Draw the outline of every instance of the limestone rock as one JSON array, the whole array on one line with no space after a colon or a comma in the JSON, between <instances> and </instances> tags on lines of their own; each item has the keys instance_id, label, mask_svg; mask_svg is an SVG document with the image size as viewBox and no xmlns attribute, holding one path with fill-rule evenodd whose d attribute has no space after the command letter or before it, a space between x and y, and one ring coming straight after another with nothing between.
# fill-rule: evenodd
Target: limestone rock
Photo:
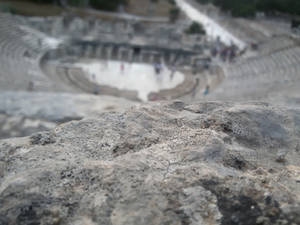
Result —
<instances>
[{"instance_id":1,"label":"limestone rock","mask_svg":"<svg viewBox=\"0 0 300 225\"><path fill-rule=\"evenodd\" d=\"M187 105L182 102L173 102L137 106L124 112L108 112L100 114L97 118L81 120L60 125L50 132L36 134L30 137L4 140L0 141L0 224L92 224L111 225L172 224L176 225L221 224L225 225L284 224L300 224L300 157L298 149L300 134L300 110L276 107L262 103L226 103L210 102ZM278 156L284 151L284 161L278 162Z\"/></svg>"}]
</instances>

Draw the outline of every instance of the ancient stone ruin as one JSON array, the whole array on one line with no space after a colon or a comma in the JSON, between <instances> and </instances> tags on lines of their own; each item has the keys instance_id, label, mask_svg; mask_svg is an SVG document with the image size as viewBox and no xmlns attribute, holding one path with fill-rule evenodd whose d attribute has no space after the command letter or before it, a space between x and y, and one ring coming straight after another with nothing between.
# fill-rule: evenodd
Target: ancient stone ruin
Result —
<instances>
[{"instance_id":1,"label":"ancient stone ruin","mask_svg":"<svg viewBox=\"0 0 300 225\"><path fill-rule=\"evenodd\" d=\"M234 18L212 5L202 5L192 0L177 0L173 3L182 11L177 21L171 21L166 17L144 16L125 13L111 13L85 9L84 15L67 8L63 14L49 17L34 17L0 12L0 225L167 225L295 225L300 223L300 53L299 36L290 27L286 16L269 17L261 14L252 19ZM188 33L191 24L201 23L206 34Z\"/></svg>"}]
</instances>

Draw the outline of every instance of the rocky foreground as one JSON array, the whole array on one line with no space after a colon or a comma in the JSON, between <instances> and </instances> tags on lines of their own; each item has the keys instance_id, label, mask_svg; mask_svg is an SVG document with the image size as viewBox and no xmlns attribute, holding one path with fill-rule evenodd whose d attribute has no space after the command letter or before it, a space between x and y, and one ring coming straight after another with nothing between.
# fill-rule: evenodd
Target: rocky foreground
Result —
<instances>
[{"instance_id":1,"label":"rocky foreground","mask_svg":"<svg viewBox=\"0 0 300 225\"><path fill-rule=\"evenodd\" d=\"M56 127L53 131L34 134L30 137L4 140L0 142L0 224L44 225L48 224L91 225L97 224L106 225L163 225L236 224L300 224L300 110L274 107L264 103L237 104L212 102L187 105L181 102L172 102L134 107L124 113L103 113L96 119L90 119L67 123Z\"/></svg>"}]
</instances>

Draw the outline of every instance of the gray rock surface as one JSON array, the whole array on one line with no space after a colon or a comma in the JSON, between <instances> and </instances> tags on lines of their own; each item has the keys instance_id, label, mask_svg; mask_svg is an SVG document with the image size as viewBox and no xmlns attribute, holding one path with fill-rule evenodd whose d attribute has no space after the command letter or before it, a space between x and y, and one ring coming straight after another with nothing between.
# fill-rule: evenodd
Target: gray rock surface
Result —
<instances>
[{"instance_id":1,"label":"gray rock surface","mask_svg":"<svg viewBox=\"0 0 300 225\"><path fill-rule=\"evenodd\" d=\"M48 132L44 132L24 138L1 140L0 145L0 224L40 224L111 225L172 224L176 225L221 224L225 225L284 224L300 224L300 110L285 108L279 108L263 103L226 103L210 102L187 105L182 102L174 102L136 106L122 113L107 112L94 119L89 119L63 124Z\"/></svg>"}]
</instances>

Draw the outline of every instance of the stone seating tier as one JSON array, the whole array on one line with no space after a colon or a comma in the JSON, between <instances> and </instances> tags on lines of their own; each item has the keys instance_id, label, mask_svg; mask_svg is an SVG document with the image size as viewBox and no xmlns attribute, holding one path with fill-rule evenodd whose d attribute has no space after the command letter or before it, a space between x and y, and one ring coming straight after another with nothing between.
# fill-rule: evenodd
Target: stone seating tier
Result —
<instances>
[{"instance_id":1,"label":"stone seating tier","mask_svg":"<svg viewBox=\"0 0 300 225\"><path fill-rule=\"evenodd\" d=\"M24 36L32 36L32 39L36 39L34 35L28 33L20 28L15 19L15 17L13 17L8 14L4 14L0 13L0 64L1 69L0 74L1 79L0 86L0 90L26 90L30 82L35 82L35 90L48 90L52 84L48 78L44 75L42 73L39 67L39 57L45 54L39 46L24 40Z\"/></svg>"},{"instance_id":2,"label":"stone seating tier","mask_svg":"<svg viewBox=\"0 0 300 225\"><path fill-rule=\"evenodd\" d=\"M262 99L278 89L278 88L283 89L289 85L300 82L300 46L293 44L295 45L279 50L277 49L273 52L267 55L260 55L229 66L225 70L226 79L224 81L211 96L212 99L239 100L245 100Z\"/></svg>"}]
</instances>

